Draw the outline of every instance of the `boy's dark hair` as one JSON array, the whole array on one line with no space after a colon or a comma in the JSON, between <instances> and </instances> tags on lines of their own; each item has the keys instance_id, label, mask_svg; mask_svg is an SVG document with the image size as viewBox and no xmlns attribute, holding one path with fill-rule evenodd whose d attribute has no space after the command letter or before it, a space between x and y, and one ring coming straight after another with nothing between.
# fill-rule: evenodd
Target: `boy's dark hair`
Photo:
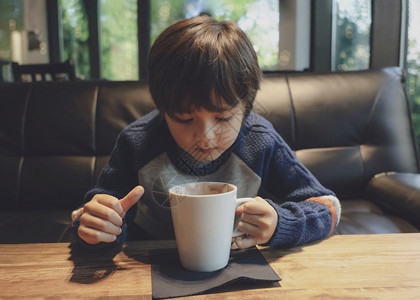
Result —
<instances>
[{"instance_id":1,"label":"boy's dark hair","mask_svg":"<svg viewBox=\"0 0 420 300\"><path fill-rule=\"evenodd\" d=\"M245 104L245 116L251 111L261 78L261 72L256 54L250 41L246 35L235 23L226 21L220 22L208 16L200 16L180 21L170 26L159 35L150 50L148 70L150 91L156 106L161 112L173 117L173 113L180 113L189 112L195 108L203 108L210 111L222 111L221 102L222 98L230 106L234 106L241 102Z\"/></svg>"}]
</instances>

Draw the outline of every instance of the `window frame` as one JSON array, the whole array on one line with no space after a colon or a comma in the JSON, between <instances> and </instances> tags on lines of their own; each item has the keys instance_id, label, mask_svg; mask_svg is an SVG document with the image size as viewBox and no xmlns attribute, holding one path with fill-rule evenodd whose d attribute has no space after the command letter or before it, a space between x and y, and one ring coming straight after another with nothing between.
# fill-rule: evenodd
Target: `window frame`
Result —
<instances>
[{"instance_id":1,"label":"window frame","mask_svg":"<svg viewBox=\"0 0 420 300\"><path fill-rule=\"evenodd\" d=\"M403 38L401 30L401 18L404 0L397 1L391 0L372 0L371 54L369 68L380 68L393 65L404 67L401 63L401 42ZM332 0L305 0L310 2L310 18L309 67L303 72L331 72L331 66ZM85 4L90 34L89 40L90 50L90 78L101 78L100 27L99 21L100 1L96 0L82 0ZM139 61L139 81L147 81L147 58L150 45L150 0L137 0L138 37ZM49 36L49 48L50 62L57 62L62 61L62 51L60 43L60 35L59 0L48 0L47 5ZM277 70L264 72L266 73L302 72L300 71ZM389 51L382 51L385 44L392 47ZM280 11L284 1L279 0ZM399 24L398 29L394 24ZM295 24L300 21L296 20Z\"/></svg>"}]
</instances>

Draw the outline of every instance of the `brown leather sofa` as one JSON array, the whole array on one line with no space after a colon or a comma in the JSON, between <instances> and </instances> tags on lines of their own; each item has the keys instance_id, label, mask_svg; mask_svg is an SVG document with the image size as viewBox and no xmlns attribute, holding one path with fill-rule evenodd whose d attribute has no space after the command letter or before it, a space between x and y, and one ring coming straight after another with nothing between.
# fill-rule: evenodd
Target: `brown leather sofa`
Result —
<instances>
[{"instance_id":1,"label":"brown leather sofa","mask_svg":"<svg viewBox=\"0 0 420 300\"><path fill-rule=\"evenodd\" d=\"M342 218L337 233L341 234L418 232L420 228L420 169L410 119L409 107L402 84L405 78L399 68L387 68L382 70L324 74L278 74L265 76L254 109L267 118L292 147L298 157L319 179L324 185L335 191L342 203ZM118 133L127 125L154 108L146 83L132 82L74 81L72 82L10 83L0 85L0 243L54 242L71 241L70 211L81 204L84 193L93 186L107 161Z\"/></svg>"}]
</instances>

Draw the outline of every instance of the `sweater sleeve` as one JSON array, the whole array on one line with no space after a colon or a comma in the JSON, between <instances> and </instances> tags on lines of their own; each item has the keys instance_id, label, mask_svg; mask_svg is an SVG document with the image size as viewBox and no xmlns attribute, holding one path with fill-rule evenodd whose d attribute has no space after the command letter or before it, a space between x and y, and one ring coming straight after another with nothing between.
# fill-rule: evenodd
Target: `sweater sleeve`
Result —
<instances>
[{"instance_id":1,"label":"sweater sleeve","mask_svg":"<svg viewBox=\"0 0 420 300\"><path fill-rule=\"evenodd\" d=\"M302 202L286 202L280 205L268 199L266 199L275 209L278 215L278 221L275 233L267 245L282 248L298 246L317 240L324 238L329 234L331 234L337 223L337 214L335 208L329 203L337 198L333 196L322 196L311 198Z\"/></svg>"},{"instance_id":2,"label":"sweater sleeve","mask_svg":"<svg viewBox=\"0 0 420 300\"><path fill-rule=\"evenodd\" d=\"M324 238L333 233L339 221L341 213L341 207L339 202L334 193L323 186L320 183L308 169L299 162L290 148L279 136L275 136L278 140L269 157L268 164L266 170L267 174L265 182L263 184L270 195L274 196L272 200L265 199L275 208L278 215L278 223L275 232L268 245L275 247L292 247L305 244L310 242Z\"/></svg>"}]
</instances>

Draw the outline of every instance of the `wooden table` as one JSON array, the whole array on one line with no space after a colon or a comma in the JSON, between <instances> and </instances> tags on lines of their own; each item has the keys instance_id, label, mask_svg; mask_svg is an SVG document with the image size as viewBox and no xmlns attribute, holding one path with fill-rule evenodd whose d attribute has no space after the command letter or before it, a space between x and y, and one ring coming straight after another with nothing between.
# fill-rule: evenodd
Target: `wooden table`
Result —
<instances>
[{"instance_id":1,"label":"wooden table","mask_svg":"<svg viewBox=\"0 0 420 300\"><path fill-rule=\"evenodd\" d=\"M406 299L420 299L420 232L411 234L359 235L336 236L306 246L284 250L259 248L272 267L283 279L280 283L266 285L262 288L255 286L239 286L227 287L217 293L190 297L190 299L208 298L213 299L227 298L236 299L273 299L318 298L329 299L333 298ZM151 267L148 262L150 250L174 251L174 241L155 241L153 242L128 242L121 251L106 251L99 255L76 249L65 243L47 244L0 244L0 298L39 298L50 297L63 299L118 297L141 299L151 299Z\"/></svg>"}]
</instances>

